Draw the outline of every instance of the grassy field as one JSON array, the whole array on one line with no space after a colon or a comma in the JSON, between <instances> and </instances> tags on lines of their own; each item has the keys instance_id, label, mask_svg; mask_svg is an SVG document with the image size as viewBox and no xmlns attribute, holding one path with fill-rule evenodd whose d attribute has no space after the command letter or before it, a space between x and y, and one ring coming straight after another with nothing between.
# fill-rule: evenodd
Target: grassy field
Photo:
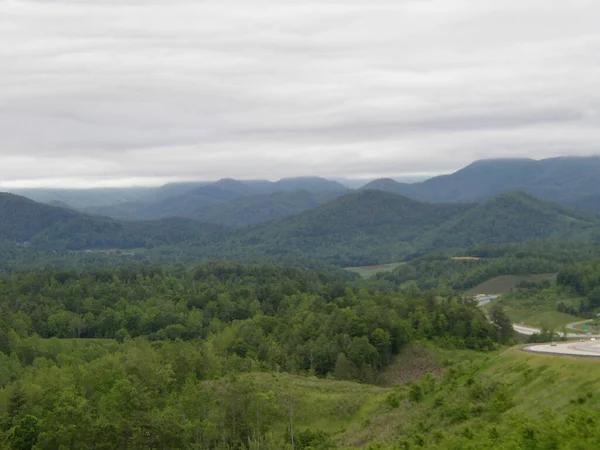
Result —
<instances>
[{"instance_id":1,"label":"grassy field","mask_svg":"<svg viewBox=\"0 0 600 450\"><path fill-rule=\"evenodd\" d=\"M520 282L538 282L549 281L553 286L556 282L557 274L553 273L554 274L544 274L521 276L515 276L511 275L499 276L484 282L476 286L465 292L466 295L489 294L504 294L515 290Z\"/></svg>"},{"instance_id":2,"label":"grassy field","mask_svg":"<svg viewBox=\"0 0 600 450\"><path fill-rule=\"evenodd\" d=\"M390 272L400 265L405 263L389 263L391 264L376 265L374 266L348 267L344 269L354 272L358 274L365 279L370 277L376 273L383 272Z\"/></svg>"},{"instance_id":3,"label":"grassy field","mask_svg":"<svg viewBox=\"0 0 600 450\"><path fill-rule=\"evenodd\" d=\"M485 310L489 310L495 303L500 303L504 308L511 320L515 323L522 324L537 328L543 328L552 329L557 332L561 333L567 324L578 322L584 320L580 317L560 312L558 312L557 305L561 302L570 305L578 305L579 299L573 297L568 293L561 292L556 289L548 289L537 292L518 291L506 294L483 307Z\"/></svg>"},{"instance_id":4,"label":"grassy field","mask_svg":"<svg viewBox=\"0 0 600 450\"><path fill-rule=\"evenodd\" d=\"M555 310L546 310L542 309L538 310L512 305L506 305L506 311L508 315L514 323L523 324L536 328L548 328L560 333L567 324L573 323L582 320L580 317L575 316L559 312ZM487 310L492 306L486 305Z\"/></svg>"}]
</instances>

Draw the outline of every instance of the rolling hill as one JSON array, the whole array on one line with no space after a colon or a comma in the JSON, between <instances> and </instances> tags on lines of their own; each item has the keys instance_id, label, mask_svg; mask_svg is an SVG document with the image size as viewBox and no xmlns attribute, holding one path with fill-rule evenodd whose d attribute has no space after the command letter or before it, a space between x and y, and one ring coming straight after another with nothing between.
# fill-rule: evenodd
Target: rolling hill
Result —
<instances>
[{"instance_id":1,"label":"rolling hill","mask_svg":"<svg viewBox=\"0 0 600 450\"><path fill-rule=\"evenodd\" d=\"M341 195L340 191L332 191L310 192L305 190L298 191L280 192L269 194L262 194L239 197L227 202L221 202L195 211L187 216L203 222L220 224L235 227L240 227L262 223L278 218L306 211L321 205Z\"/></svg>"},{"instance_id":2,"label":"rolling hill","mask_svg":"<svg viewBox=\"0 0 600 450\"><path fill-rule=\"evenodd\" d=\"M553 202L539 199L519 191L504 194L477 205L464 214L444 224L424 239L431 242L424 245L432 249L443 247L470 247L485 243L489 244L551 239L570 239L593 229L597 229L600 224L600 217L590 212L573 209Z\"/></svg>"},{"instance_id":3,"label":"rolling hill","mask_svg":"<svg viewBox=\"0 0 600 450\"><path fill-rule=\"evenodd\" d=\"M63 208L38 203L26 198L12 194L0 193L0 242L27 246L43 250L80 250L94 248L128 248L151 247L184 243L198 243L203 242L210 237L223 232L224 228L213 224L204 224L188 219L176 218L157 221L139 222L122 222L105 217L91 216Z\"/></svg>"},{"instance_id":4,"label":"rolling hill","mask_svg":"<svg viewBox=\"0 0 600 450\"><path fill-rule=\"evenodd\" d=\"M233 241L240 248L252 248L258 251L274 254L288 253L320 258L337 265L358 266L397 261L428 252L462 248L487 243L505 243L552 239L568 240L588 238L600 230L600 217L590 213L573 209L519 192L508 193L479 204L463 203L449 203L435 204L419 202L402 196L375 190L365 190L343 196L310 211L284 218L253 228Z\"/></svg>"}]
</instances>

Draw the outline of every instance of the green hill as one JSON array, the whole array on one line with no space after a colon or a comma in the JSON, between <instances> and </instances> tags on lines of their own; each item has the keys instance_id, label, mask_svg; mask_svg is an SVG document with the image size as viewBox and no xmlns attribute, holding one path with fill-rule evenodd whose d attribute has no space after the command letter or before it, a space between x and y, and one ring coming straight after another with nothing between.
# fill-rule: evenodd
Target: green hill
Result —
<instances>
[{"instance_id":1,"label":"green hill","mask_svg":"<svg viewBox=\"0 0 600 450\"><path fill-rule=\"evenodd\" d=\"M492 243L526 242L551 238L560 239L581 239L600 229L600 218L593 214L572 209L518 192L509 193L480 204L436 204L424 203L381 191L365 190L346 195L312 210L263 225L238 235L234 241L238 248L248 248L272 254L301 254L322 259L341 266L360 266L399 261L411 256L433 251L463 248Z\"/></svg>"},{"instance_id":2,"label":"green hill","mask_svg":"<svg viewBox=\"0 0 600 450\"><path fill-rule=\"evenodd\" d=\"M444 224L424 239L424 247L434 249L448 247L470 247L485 243L489 244L532 241L552 238L557 239L571 239L589 230L596 229L600 226L600 217L594 214L566 207L552 202L541 200L521 192L511 192L479 204L464 214Z\"/></svg>"},{"instance_id":3,"label":"green hill","mask_svg":"<svg viewBox=\"0 0 600 450\"><path fill-rule=\"evenodd\" d=\"M334 191L311 192L304 190L300 191L282 192L239 197L228 202L219 203L194 211L189 217L205 222L221 224L236 227L241 227L270 221L270 220L302 212L319 206L341 195L341 193Z\"/></svg>"},{"instance_id":4,"label":"green hill","mask_svg":"<svg viewBox=\"0 0 600 450\"><path fill-rule=\"evenodd\" d=\"M434 205L419 202L400 196L380 191L371 191L367 190L345 195L314 209L257 227L241 235L237 244L253 248L258 251L276 254L282 253L303 254L309 256L323 258L328 261L343 266L357 266L384 261L393 261L412 252L414 239L423 233L468 210L472 205L459 204Z\"/></svg>"},{"instance_id":5,"label":"green hill","mask_svg":"<svg viewBox=\"0 0 600 450\"><path fill-rule=\"evenodd\" d=\"M133 248L137 247L176 246L183 252L197 258L224 258L247 259L262 257L299 256L317 259L342 267L373 265L403 260L430 252L477 246L481 244L526 242L547 239L596 241L600 235L600 217L517 192L509 193L479 204L461 203L426 203L378 190L365 190L347 194L312 209L246 228L229 230L217 224L207 224L184 218L173 218L156 221L123 222L103 217L91 216L60 208L39 204L18 196L3 195L0 241L22 243L41 249ZM226 202L198 212L198 219L216 221L220 216L223 223L241 226L307 208L337 193L291 193L245 196L228 206ZM251 205L244 207L249 198Z\"/></svg>"},{"instance_id":6,"label":"green hill","mask_svg":"<svg viewBox=\"0 0 600 450\"><path fill-rule=\"evenodd\" d=\"M17 244L44 250L80 250L94 248L134 248L185 243L200 243L224 229L220 225L204 224L188 219L177 218L145 222L120 222L111 218L91 216L66 209L43 204L16 195L0 193L0 242Z\"/></svg>"}]
</instances>

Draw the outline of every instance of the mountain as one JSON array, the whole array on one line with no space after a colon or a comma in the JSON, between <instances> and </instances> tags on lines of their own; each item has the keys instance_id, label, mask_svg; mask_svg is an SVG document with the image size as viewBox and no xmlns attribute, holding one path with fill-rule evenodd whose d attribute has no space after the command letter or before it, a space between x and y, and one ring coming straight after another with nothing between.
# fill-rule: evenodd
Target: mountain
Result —
<instances>
[{"instance_id":1,"label":"mountain","mask_svg":"<svg viewBox=\"0 0 600 450\"><path fill-rule=\"evenodd\" d=\"M412 198L419 198L419 191L414 189L411 184L398 182L398 181L388 178L382 178L380 179L374 180L368 183L361 188L361 190L379 190L405 196Z\"/></svg>"},{"instance_id":2,"label":"mountain","mask_svg":"<svg viewBox=\"0 0 600 450\"><path fill-rule=\"evenodd\" d=\"M164 190L166 186L160 189L160 193L155 195L156 201L152 201L147 198L143 201L122 203L113 205L87 208L82 211L90 214L106 216L122 220L151 220L169 217L202 217L204 210L218 204L232 201L241 197L298 191L305 191L315 193L340 194L348 192L348 188L339 183L316 177L286 178L275 182L264 180L246 180L222 179L217 182L197 185L189 183L179 189L176 184L168 185L167 191L179 194L172 196L164 197ZM263 213L257 212L254 219L243 219L237 220L227 215L231 208L241 208L249 213L249 209L256 204L254 199L250 199L247 206L243 200L238 201L231 206L222 208L226 217L220 218L215 214L221 209L213 208L205 214L215 223L233 223L244 224L255 223ZM267 213L265 220L282 215L284 211L280 207L281 213ZM298 206L289 208L294 212L305 210L301 201ZM263 211L268 205L264 204L259 207ZM325 197L330 199L334 196Z\"/></svg>"},{"instance_id":3,"label":"mountain","mask_svg":"<svg viewBox=\"0 0 600 450\"><path fill-rule=\"evenodd\" d=\"M538 199L528 194L516 191L504 194L476 205L464 214L444 224L423 240L425 243L429 237L430 244L425 244L426 248L434 249L446 247L469 247L484 244L519 242L548 239L570 239L581 235L587 231L600 228L600 217L590 212L573 209L553 202Z\"/></svg>"},{"instance_id":4,"label":"mountain","mask_svg":"<svg viewBox=\"0 0 600 450\"><path fill-rule=\"evenodd\" d=\"M434 177L420 183L406 184L387 179L375 180L364 187L370 189L378 189L408 196L415 199L432 202L480 202L511 191L519 190L540 198L559 202L569 205L577 205L594 211L593 201L589 205L581 198L594 194L600 194L600 156L590 156L588 157L563 157L540 160L526 159L494 159L477 161L452 174Z\"/></svg>"},{"instance_id":5,"label":"mountain","mask_svg":"<svg viewBox=\"0 0 600 450\"><path fill-rule=\"evenodd\" d=\"M595 194L585 195L565 200L564 203L574 208L582 209L584 210L591 211L597 214L600 214L600 192Z\"/></svg>"},{"instance_id":6,"label":"mountain","mask_svg":"<svg viewBox=\"0 0 600 450\"><path fill-rule=\"evenodd\" d=\"M34 202L25 198L9 194L0 194L0 244L27 246L30 250L46 251L80 250L98 248L138 248L171 247L170 252L184 252L195 260L232 258L247 259L262 257L302 257L316 259L339 266L357 266L399 261L433 251L445 251L491 243L513 243L549 239L567 241L600 242L600 216L540 199L521 192L510 192L479 203L427 203L379 190L363 190L346 194L306 211L278 218L257 225L234 229L184 218L124 222L104 217L98 217ZM236 211L235 200L225 209L226 203L214 205L203 212L197 212L199 219L219 217L236 226L284 213L293 213L292 208L310 207L312 202L325 202L324 194L300 192L238 197L238 201L252 199L248 210Z\"/></svg>"},{"instance_id":7,"label":"mountain","mask_svg":"<svg viewBox=\"0 0 600 450\"><path fill-rule=\"evenodd\" d=\"M570 240L595 239L600 235L600 217L588 212L572 209L556 203L538 199L522 192L511 192L481 203L426 203L378 190L365 190L345 195L314 209L255 227L224 244L224 251L235 252L237 248L244 252L253 251L275 255L288 254L319 258L331 263L344 266L369 265L401 260L428 252L455 249L490 243L505 243L552 239Z\"/></svg>"},{"instance_id":8,"label":"mountain","mask_svg":"<svg viewBox=\"0 0 600 450\"><path fill-rule=\"evenodd\" d=\"M10 190L11 193L29 198L37 202L51 204L58 204L65 205L71 208L80 209L97 206L104 206L113 205L118 203L139 201L155 190L155 188L135 187L128 188L108 188L86 189L60 189L40 188L14 189Z\"/></svg>"},{"instance_id":9,"label":"mountain","mask_svg":"<svg viewBox=\"0 0 600 450\"><path fill-rule=\"evenodd\" d=\"M252 229L230 244L239 248L251 248L255 251L271 254L294 254L320 258L337 265L359 265L379 261L393 261L414 251L412 241L426 231L442 224L453 217L470 209L473 205L463 204L450 204L438 205L419 202L393 194L374 190L366 190L347 194L323 205L303 213L279 219Z\"/></svg>"},{"instance_id":10,"label":"mountain","mask_svg":"<svg viewBox=\"0 0 600 450\"><path fill-rule=\"evenodd\" d=\"M304 190L312 192L346 192L350 189L338 182L329 180L319 177L298 177L296 178L285 178L273 183L271 192L285 191L293 191Z\"/></svg>"},{"instance_id":11,"label":"mountain","mask_svg":"<svg viewBox=\"0 0 600 450\"><path fill-rule=\"evenodd\" d=\"M341 192L333 191L311 192L304 190L299 191L279 192L268 194L262 194L239 197L227 202L219 203L197 210L187 216L204 222L221 224L234 227L241 227L266 222L277 218L299 213L319 206L339 196Z\"/></svg>"},{"instance_id":12,"label":"mountain","mask_svg":"<svg viewBox=\"0 0 600 450\"><path fill-rule=\"evenodd\" d=\"M14 194L0 193L0 242L24 245L44 250L79 250L97 248L136 248L178 244L183 242L190 243L208 242L225 229L215 224L203 224L193 220L180 218L157 221L139 222L122 222L109 218L92 216L66 209L42 204Z\"/></svg>"}]
</instances>

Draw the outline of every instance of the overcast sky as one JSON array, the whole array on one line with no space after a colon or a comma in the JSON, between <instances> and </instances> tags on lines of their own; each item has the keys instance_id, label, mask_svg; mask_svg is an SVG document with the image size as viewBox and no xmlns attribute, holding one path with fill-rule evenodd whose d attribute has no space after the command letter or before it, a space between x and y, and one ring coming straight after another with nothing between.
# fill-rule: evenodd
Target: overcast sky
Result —
<instances>
[{"instance_id":1,"label":"overcast sky","mask_svg":"<svg viewBox=\"0 0 600 450\"><path fill-rule=\"evenodd\" d=\"M74 186L148 184L184 179L253 178L277 179L286 176L373 177L453 171L475 159L512 156L543 157L600 153L600 0L493 0L194 0L0 0L0 184L7 186Z\"/></svg>"}]
</instances>

